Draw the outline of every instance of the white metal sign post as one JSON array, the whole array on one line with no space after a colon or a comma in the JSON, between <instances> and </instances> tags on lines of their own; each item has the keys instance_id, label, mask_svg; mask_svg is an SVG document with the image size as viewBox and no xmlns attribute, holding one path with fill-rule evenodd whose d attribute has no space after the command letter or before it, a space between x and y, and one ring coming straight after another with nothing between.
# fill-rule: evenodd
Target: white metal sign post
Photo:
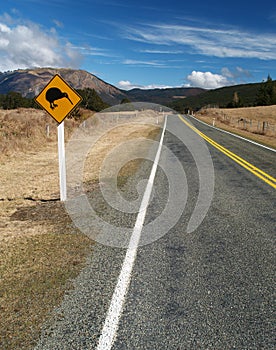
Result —
<instances>
[{"instance_id":1,"label":"white metal sign post","mask_svg":"<svg viewBox=\"0 0 276 350\"><path fill-rule=\"evenodd\" d=\"M61 201L66 201L67 197L66 180L65 146L64 135L64 119L75 109L82 99L80 95L61 77L57 74L49 82L35 99L35 101L55 119L59 123L58 130L58 147L59 169L60 198Z\"/></svg>"},{"instance_id":2,"label":"white metal sign post","mask_svg":"<svg viewBox=\"0 0 276 350\"><path fill-rule=\"evenodd\" d=\"M58 148L59 168L59 174L60 194L60 200L62 201L66 201L67 197L66 178L66 170L65 151L64 130L64 121L63 121L59 124L58 129Z\"/></svg>"}]
</instances>

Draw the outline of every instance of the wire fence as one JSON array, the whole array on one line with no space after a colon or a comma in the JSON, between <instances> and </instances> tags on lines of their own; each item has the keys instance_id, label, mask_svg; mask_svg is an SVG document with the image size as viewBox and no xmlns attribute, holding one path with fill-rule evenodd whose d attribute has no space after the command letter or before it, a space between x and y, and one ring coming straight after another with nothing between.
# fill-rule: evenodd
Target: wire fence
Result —
<instances>
[{"instance_id":1,"label":"wire fence","mask_svg":"<svg viewBox=\"0 0 276 350\"><path fill-rule=\"evenodd\" d=\"M219 121L230 126L243 130L246 130L257 134L271 136L276 136L276 124L269 121L257 119L253 119L235 116L235 117L231 116L223 115L218 117Z\"/></svg>"}]
</instances>

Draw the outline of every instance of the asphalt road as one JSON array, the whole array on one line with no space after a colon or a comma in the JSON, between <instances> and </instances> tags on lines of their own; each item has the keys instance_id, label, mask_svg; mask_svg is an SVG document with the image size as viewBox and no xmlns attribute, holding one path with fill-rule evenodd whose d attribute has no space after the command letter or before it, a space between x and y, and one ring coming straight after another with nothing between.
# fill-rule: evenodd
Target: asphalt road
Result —
<instances>
[{"instance_id":1,"label":"asphalt road","mask_svg":"<svg viewBox=\"0 0 276 350\"><path fill-rule=\"evenodd\" d=\"M112 350L135 349L151 350L166 349L180 350L197 349L223 350L242 349L273 349L275 345L275 287L274 283L275 267L275 189L210 145L208 147L213 162L215 179L213 199L205 219L195 231L187 233L187 226L194 209L199 190L199 178L196 164L190 151L183 142L170 133L165 133L164 144L176 155L185 169L188 185L188 201L178 222L172 229L153 243L139 247L116 336ZM89 260L88 265L75 282L75 289L66 295L63 303L45 327L36 349L96 349L106 315L120 271L126 250L96 244ZM191 120L196 127L214 140L275 177L276 173L276 153L227 135ZM165 170L158 169L155 180L154 195L147 212L145 225L162 214L168 195L168 182ZM167 119L180 133L188 128L178 117L174 116ZM141 177L147 177L151 168L150 162L145 162L136 175L134 183ZM125 220L135 220L132 216L127 216Z\"/></svg>"}]
</instances>

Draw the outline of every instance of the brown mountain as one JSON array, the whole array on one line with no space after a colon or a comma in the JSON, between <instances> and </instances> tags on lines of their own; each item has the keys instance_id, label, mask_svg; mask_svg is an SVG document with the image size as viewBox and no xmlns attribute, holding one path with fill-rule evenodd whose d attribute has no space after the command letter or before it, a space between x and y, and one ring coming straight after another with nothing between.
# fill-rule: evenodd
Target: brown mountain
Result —
<instances>
[{"instance_id":1,"label":"brown mountain","mask_svg":"<svg viewBox=\"0 0 276 350\"><path fill-rule=\"evenodd\" d=\"M39 93L56 73L58 74L75 89L81 89L88 88L95 89L103 101L111 105L120 103L122 99L127 97L123 91L105 82L94 75L86 71L61 68L39 68L35 69L22 69L14 71L9 71L4 73L0 73L0 94L5 94L11 91L21 92L22 96L31 98L39 94Z\"/></svg>"}]
</instances>

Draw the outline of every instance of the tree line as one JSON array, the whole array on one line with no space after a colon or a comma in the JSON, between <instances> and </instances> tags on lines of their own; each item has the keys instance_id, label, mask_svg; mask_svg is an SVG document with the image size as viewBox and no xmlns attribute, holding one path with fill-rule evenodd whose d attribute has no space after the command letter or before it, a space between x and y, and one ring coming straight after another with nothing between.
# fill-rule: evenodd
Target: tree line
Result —
<instances>
[{"instance_id":1,"label":"tree line","mask_svg":"<svg viewBox=\"0 0 276 350\"><path fill-rule=\"evenodd\" d=\"M270 75L268 75L266 82L263 82L258 90L256 98L256 105L259 106L273 105L276 104L276 81L273 81Z\"/></svg>"},{"instance_id":2,"label":"tree line","mask_svg":"<svg viewBox=\"0 0 276 350\"><path fill-rule=\"evenodd\" d=\"M265 106L272 105L276 104L276 81L273 81L270 75L268 75L267 80L261 83L257 91L254 105L257 106ZM235 108L244 107L246 106L243 100L238 93L238 92L235 91L233 95L233 99L232 100L226 107L231 108Z\"/></svg>"},{"instance_id":3,"label":"tree line","mask_svg":"<svg viewBox=\"0 0 276 350\"><path fill-rule=\"evenodd\" d=\"M24 108L38 108L38 106L35 102L34 99L27 98L22 96L21 94L17 92L12 91L5 94L0 95L0 108L7 110L8 109L15 109L23 107Z\"/></svg>"},{"instance_id":4,"label":"tree line","mask_svg":"<svg viewBox=\"0 0 276 350\"><path fill-rule=\"evenodd\" d=\"M41 107L35 102L34 98L30 98L24 97L18 92L11 91L6 94L0 94L0 108L7 110L7 109L28 108L34 108L41 109ZM82 103L81 101L80 107L98 112L109 107L109 105L104 102L94 89L88 88L76 90L82 98Z\"/></svg>"},{"instance_id":5,"label":"tree line","mask_svg":"<svg viewBox=\"0 0 276 350\"><path fill-rule=\"evenodd\" d=\"M240 84L242 85L226 86L218 89L208 90L195 96L191 96L184 99L178 99L170 103L168 106L182 113L188 110L192 110L196 111L207 106L215 106L219 108L237 108L241 107L264 106L276 104L276 81L273 81L270 75L268 75L267 80L260 83Z\"/></svg>"}]
</instances>

